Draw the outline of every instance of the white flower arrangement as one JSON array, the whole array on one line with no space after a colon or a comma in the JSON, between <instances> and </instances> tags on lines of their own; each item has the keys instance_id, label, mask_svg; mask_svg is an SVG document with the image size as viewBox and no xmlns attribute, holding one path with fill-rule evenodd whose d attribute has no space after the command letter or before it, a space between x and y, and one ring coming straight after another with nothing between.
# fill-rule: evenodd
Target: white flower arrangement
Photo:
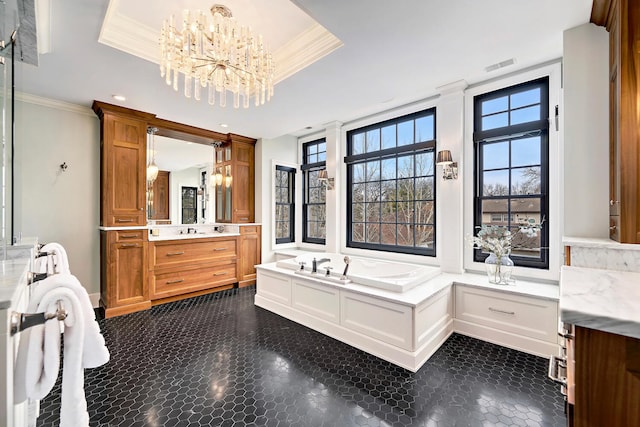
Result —
<instances>
[{"instance_id":1,"label":"white flower arrangement","mask_svg":"<svg viewBox=\"0 0 640 427\"><path fill-rule=\"evenodd\" d=\"M511 254L512 249L528 247L522 243L518 244L513 241L521 234L523 238L527 239L537 237L544 223L544 219L538 225L531 219L525 224L520 225L517 231L513 234L506 226L486 225L480 226L477 235L473 236L468 236L467 240L474 247L495 254L499 261L503 257Z\"/></svg>"}]
</instances>

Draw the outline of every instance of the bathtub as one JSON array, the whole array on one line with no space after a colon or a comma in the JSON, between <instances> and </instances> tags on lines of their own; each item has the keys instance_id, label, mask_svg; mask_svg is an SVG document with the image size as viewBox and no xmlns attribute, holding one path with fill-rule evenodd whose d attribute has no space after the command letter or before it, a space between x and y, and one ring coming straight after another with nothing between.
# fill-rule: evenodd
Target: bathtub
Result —
<instances>
[{"instance_id":1,"label":"bathtub","mask_svg":"<svg viewBox=\"0 0 640 427\"><path fill-rule=\"evenodd\" d=\"M354 283L400 293L405 292L439 275L442 271L437 267L427 266L359 257L349 256L349 266L346 280L341 277L346 266L345 255L334 253L313 253L299 256L292 259L278 261L276 266L293 270L302 275L322 277L331 282L345 284ZM317 269L317 273L312 273L312 266L314 257L317 261L324 258L331 261L320 264ZM326 267L330 267L329 276L326 276Z\"/></svg>"}]
</instances>

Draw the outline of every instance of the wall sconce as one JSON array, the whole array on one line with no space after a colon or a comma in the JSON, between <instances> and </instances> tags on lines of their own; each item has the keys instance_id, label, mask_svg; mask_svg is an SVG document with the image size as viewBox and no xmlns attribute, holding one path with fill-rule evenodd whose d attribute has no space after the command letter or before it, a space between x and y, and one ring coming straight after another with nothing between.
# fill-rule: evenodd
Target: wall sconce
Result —
<instances>
[{"instance_id":1,"label":"wall sconce","mask_svg":"<svg viewBox=\"0 0 640 427\"><path fill-rule=\"evenodd\" d=\"M318 180L325 185L327 190L333 190L334 188L334 178L330 178L329 179L328 174L326 169L322 170L320 170L318 174Z\"/></svg>"},{"instance_id":2,"label":"wall sconce","mask_svg":"<svg viewBox=\"0 0 640 427\"><path fill-rule=\"evenodd\" d=\"M457 162L453 162L452 157L450 150L442 150L437 153L436 164L443 167L443 179L447 180L454 179L458 179L458 166Z\"/></svg>"}]
</instances>

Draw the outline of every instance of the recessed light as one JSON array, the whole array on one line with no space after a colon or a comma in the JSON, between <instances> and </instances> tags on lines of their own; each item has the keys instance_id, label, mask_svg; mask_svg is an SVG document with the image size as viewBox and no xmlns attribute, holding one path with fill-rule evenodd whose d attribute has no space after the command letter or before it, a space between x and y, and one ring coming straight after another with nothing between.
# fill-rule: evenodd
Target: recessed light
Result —
<instances>
[{"instance_id":1,"label":"recessed light","mask_svg":"<svg viewBox=\"0 0 640 427\"><path fill-rule=\"evenodd\" d=\"M225 123L221 123L220 126L224 128L227 128L228 126L229 125Z\"/></svg>"},{"instance_id":2,"label":"recessed light","mask_svg":"<svg viewBox=\"0 0 640 427\"><path fill-rule=\"evenodd\" d=\"M115 94L111 96L114 100L121 101L126 101L126 97L122 95L116 94Z\"/></svg>"}]
</instances>

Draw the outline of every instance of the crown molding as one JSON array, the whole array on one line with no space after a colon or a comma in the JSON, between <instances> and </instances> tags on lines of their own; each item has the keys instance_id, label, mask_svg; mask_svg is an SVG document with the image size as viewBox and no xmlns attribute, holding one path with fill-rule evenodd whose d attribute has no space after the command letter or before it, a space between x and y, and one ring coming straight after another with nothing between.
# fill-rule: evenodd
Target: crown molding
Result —
<instances>
[{"instance_id":1,"label":"crown molding","mask_svg":"<svg viewBox=\"0 0 640 427\"><path fill-rule=\"evenodd\" d=\"M75 104L43 97L21 92L16 92L15 97L16 101L33 104L46 107L70 112L89 116L97 118L92 109L81 105Z\"/></svg>"}]
</instances>

